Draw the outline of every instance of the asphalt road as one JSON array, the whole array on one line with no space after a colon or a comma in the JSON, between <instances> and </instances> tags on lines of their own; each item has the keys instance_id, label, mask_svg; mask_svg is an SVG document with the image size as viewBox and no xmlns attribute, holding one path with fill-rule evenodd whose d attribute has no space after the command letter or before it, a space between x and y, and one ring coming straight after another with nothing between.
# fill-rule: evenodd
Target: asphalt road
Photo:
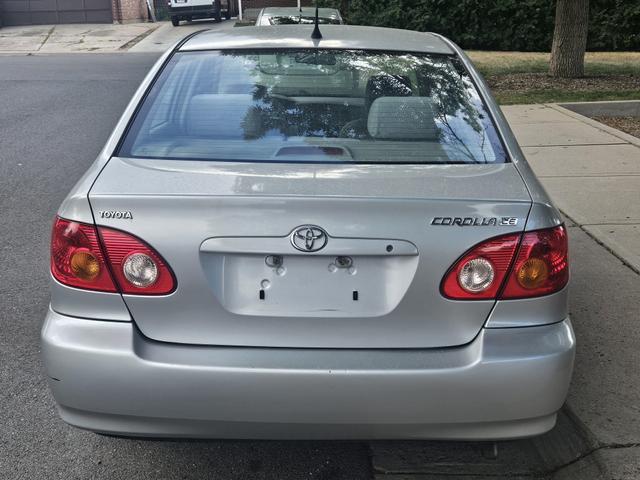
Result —
<instances>
[{"instance_id":1,"label":"asphalt road","mask_svg":"<svg viewBox=\"0 0 640 480\"><path fill-rule=\"evenodd\" d=\"M0 64L0 372L0 479L163 479L342 479L357 480L371 477L367 445L354 442L183 442L118 439L96 435L67 426L58 417L46 383L39 355L39 332L48 302L48 248L50 227L57 208L71 187L95 158L135 89L158 54L127 54L84 54L29 57L0 57Z\"/></svg>"}]
</instances>

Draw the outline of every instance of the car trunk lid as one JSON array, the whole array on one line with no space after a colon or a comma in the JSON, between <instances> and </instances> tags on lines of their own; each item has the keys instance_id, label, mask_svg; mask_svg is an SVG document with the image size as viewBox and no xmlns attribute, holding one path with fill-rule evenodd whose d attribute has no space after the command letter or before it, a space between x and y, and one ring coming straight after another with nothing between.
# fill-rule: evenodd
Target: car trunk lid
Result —
<instances>
[{"instance_id":1,"label":"car trunk lid","mask_svg":"<svg viewBox=\"0 0 640 480\"><path fill-rule=\"evenodd\" d=\"M478 334L495 302L491 301L451 301L440 295L440 283L447 270L468 248L490 237L522 230L532 202L514 164L484 165L393 165L234 163L112 158L96 181L89 195L97 224L128 231L144 240L159 252L173 269L179 286L168 296L123 295L139 330L154 340L189 344L313 348L429 348L466 344ZM312 250L325 242L322 249L308 252L305 246L310 230Z\"/></svg>"}]
</instances>

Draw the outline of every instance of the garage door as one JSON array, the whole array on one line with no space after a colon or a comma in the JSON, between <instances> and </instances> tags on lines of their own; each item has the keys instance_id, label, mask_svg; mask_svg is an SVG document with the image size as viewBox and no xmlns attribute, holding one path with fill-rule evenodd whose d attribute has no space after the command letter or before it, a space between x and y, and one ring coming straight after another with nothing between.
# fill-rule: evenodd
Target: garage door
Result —
<instances>
[{"instance_id":1,"label":"garage door","mask_svg":"<svg viewBox=\"0 0 640 480\"><path fill-rule=\"evenodd\" d=\"M111 0L0 0L0 15L3 26L72 23L112 23Z\"/></svg>"}]
</instances>

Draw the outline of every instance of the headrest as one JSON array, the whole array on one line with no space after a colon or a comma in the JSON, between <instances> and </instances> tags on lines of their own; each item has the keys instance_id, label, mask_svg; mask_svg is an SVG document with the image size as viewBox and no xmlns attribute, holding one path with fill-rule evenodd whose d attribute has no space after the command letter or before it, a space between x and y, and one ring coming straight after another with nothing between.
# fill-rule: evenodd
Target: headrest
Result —
<instances>
[{"instance_id":1,"label":"headrest","mask_svg":"<svg viewBox=\"0 0 640 480\"><path fill-rule=\"evenodd\" d=\"M253 96L248 94L200 94L192 97L189 103L185 120L186 134L192 136L204 136L215 139L240 139L254 137L259 132L260 126L259 116L256 112Z\"/></svg>"},{"instance_id":2,"label":"headrest","mask_svg":"<svg viewBox=\"0 0 640 480\"><path fill-rule=\"evenodd\" d=\"M429 97L382 97L377 99L372 103L369 113L367 125L369 133L373 138L380 139L403 140L417 140L430 141L438 138L438 129L435 123L432 104Z\"/></svg>"},{"instance_id":3,"label":"headrest","mask_svg":"<svg viewBox=\"0 0 640 480\"><path fill-rule=\"evenodd\" d=\"M389 74L379 74L369 78L366 85L365 100L366 98L366 109L370 108L371 104L378 98L387 96L392 97L410 96L413 94L409 77L405 75Z\"/></svg>"}]
</instances>

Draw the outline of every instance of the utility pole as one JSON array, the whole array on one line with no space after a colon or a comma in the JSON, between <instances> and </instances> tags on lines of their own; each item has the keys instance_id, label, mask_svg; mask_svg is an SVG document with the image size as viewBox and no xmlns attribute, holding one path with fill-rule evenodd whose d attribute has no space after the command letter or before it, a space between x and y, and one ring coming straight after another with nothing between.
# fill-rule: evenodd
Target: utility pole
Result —
<instances>
[{"instance_id":1,"label":"utility pole","mask_svg":"<svg viewBox=\"0 0 640 480\"><path fill-rule=\"evenodd\" d=\"M243 19L242 1L243 0L238 0L238 6L239 10L238 17L241 22Z\"/></svg>"},{"instance_id":2,"label":"utility pole","mask_svg":"<svg viewBox=\"0 0 640 480\"><path fill-rule=\"evenodd\" d=\"M297 0L297 7L300 12L301 4L301 0Z\"/></svg>"}]
</instances>

